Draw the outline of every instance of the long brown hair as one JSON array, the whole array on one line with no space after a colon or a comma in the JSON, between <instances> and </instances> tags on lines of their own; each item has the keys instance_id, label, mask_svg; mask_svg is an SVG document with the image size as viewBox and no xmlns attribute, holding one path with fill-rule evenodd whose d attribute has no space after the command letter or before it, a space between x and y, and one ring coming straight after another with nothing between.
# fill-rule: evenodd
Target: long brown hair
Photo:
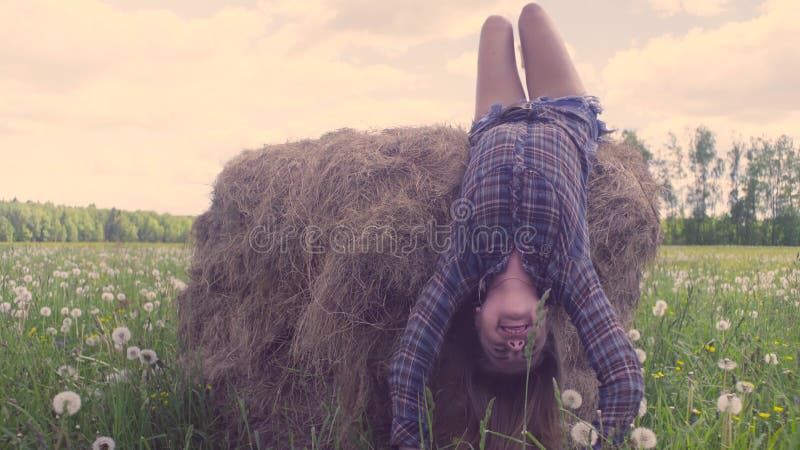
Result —
<instances>
[{"instance_id":1,"label":"long brown hair","mask_svg":"<svg viewBox=\"0 0 800 450\"><path fill-rule=\"evenodd\" d=\"M437 447L468 449L468 443L477 450L480 440L480 421L484 418L489 401L494 398L491 416L487 426L489 430L519 439L521 438L525 400L525 373L514 375L489 372L474 324L473 306L466 301L454 317L441 351L432 385L434 401L433 432ZM527 412L527 430L548 449L559 448L563 445L559 414L552 379L560 380L560 362L554 346L552 335L548 335L540 362L536 367L532 367L528 385ZM486 450L502 450L519 448L520 444L487 433L486 440Z\"/></svg>"}]
</instances>

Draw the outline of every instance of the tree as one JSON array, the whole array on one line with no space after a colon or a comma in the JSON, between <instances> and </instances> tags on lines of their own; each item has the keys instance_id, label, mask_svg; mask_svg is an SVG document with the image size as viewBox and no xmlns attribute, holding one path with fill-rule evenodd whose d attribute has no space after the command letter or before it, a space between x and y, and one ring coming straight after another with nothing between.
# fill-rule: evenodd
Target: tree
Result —
<instances>
[{"instance_id":1,"label":"tree","mask_svg":"<svg viewBox=\"0 0 800 450\"><path fill-rule=\"evenodd\" d=\"M646 166L650 166L649 165L653 158L653 154L648 148L644 142L639 139L635 131L636 130L625 129L622 133L622 142L631 146L640 152L642 155Z\"/></svg>"},{"instance_id":2,"label":"tree","mask_svg":"<svg viewBox=\"0 0 800 450\"><path fill-rule=\"evenodd\" d=\"M15 231L13 226L9 220L5 216L0 216L0 242L14 242L14 237Z\"/></svg>"}]
</instances>

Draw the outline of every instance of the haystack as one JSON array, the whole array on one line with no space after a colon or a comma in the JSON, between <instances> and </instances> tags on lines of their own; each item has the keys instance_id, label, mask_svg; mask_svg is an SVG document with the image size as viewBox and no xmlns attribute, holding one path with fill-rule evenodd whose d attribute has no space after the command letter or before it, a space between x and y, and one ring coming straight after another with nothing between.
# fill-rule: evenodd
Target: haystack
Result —
<instances>
[{"instance_id":1,"label":"haystack","mask_svg":"<svg viewBox=\"0 0 800 450\"><path fill-rule=\"evenodd\" d=\"M228 162L214 183L211 208L196 219L192 229L194 250L188 287L178 298L182 360L188 371L196 359L203 377L220 393L232 388L225 402L235 393L245 400L250 436L244 435L240 410L233 406L222 408L222 430L230 441L246 445L256 432L263 447L285 448L291 439L299 449L310 444L313 428L322 449L339 439L343 448L387 447L391 411L387 385L388 359L404 327L411 306L433 270L437 255L430 242L430 223L448 223L450 204L456 199L466 163L467 135L460 127L394 128L370 133L341 128L317 139L267 146L259 150L243 152ZM660 235L657 204L657 188L637 151L619 144L603 144L598 150L598 159L588 183L588 216L593 259L607 294L626 325L639 299L639 283L643 267L654 258ZM567 355L565 379L587 399L581 414L592 415L597 387L574 329L562 312L551 323L563 355Z\"/></svg>"}]
</instances>

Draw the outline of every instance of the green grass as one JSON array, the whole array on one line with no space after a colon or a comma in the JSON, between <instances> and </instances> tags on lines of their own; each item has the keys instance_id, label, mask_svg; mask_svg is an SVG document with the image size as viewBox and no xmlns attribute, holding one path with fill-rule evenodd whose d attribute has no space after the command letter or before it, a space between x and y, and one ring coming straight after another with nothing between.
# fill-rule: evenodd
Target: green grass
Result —
<instances>
[{"instance_id":1,"label":"green grass","mask_svg":"<svg viewBox=\"0 0 800 450\"><path fill-rule=\"evenodd\" d=\"M215 426L214 390L185 381L173 366L177 351L175 296L180 286L173 279L187 281L188 250L182 245L25 245L0 245L0 304L9 303L9 311L0 313L0 448L89 448L98 436L111 436L119 448L228 448L227 442L213 442L207 433ZM652 429L658 437L658 448L719 448L727 442L736 449L800 448L799 414L800 404L800 326L800 263L797 248L705 247L662 247L656 265L646 272L642 285L642 299L633 325L642 336L634 345L646 352L645 368L647 412L635 425ZM110 333L123 325L131 330L129 345L156 351L160 362L154 366L126 358L125 351L115 349ZM75 391L82 399L77 414L60 416L53 411L52 400L61 391ZM742 401L741 412L726 415L717 411L717 398L724 392L736 393ZM15 317L17 296L12 283L31 291L27 317ZM61 331L64 308L82 310L65 332ZM745 380L756 385L753 393L737 393L736 382ZM669 304L663 317L654 315L652 309L658 299ZM734 370L724 371L717 364L724 357L736 362ZM61 365L75 368L75 375L59 374ZM764 356L774 352L778 364L766 364ZM104 287L115 296L111 302L102 298ZM44 305L53 311L48 318L39 313ZM729 329L716 329L721 320L729 321ZM113 378L123 370L128 371L124 381ZM248 429L245 413L240 424L243 430ZM151 313L144 309L148 300L154 305ZM97 340L96 346L85 343L90 336ZM125 303L116 300L119 293L126 294ZM69 274L63 279L56 271ZM255 436L252 447L259 447Z\"/></svg>"}]
</instances>

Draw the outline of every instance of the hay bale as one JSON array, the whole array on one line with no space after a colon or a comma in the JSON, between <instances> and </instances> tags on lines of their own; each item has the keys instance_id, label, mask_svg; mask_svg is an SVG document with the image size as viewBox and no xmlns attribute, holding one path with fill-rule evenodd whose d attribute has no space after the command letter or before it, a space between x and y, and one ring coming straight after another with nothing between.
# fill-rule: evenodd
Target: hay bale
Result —
<instances>
[{"instance_id":1,"label":"hay bale","mask_svg":"<svg viewBox=\"0 0 800 450\"><path fill-rule=\"evenodd\" d=\"M374 442L381 448L387 442L391 411L387 385L388 359L402 331L410 308L434 267L437 255L430 244L429 223L448 224L450 203L457 198L462 175L466 167L467 135L462 129L436 126L388 129L371 134L344 128L311 140L269 146L255 151L245 151L229 161L214 183L211 207L193 223L194 250L188 288L178 297L182 363L188 372L197 357L204 380L223 393L228 385L247 401L249 430L259 432L261 443L281 448L293 435L296 446L309 445L312 425L319 431L330 427L330 418L336 416L330 439L346 439L358 432L359 418L367 418ZM598 161L588 183L590 233L593 258L605 288L626 324L639 297L639 280L643 266L654 257L660 236L655 185L634 149L607 143L598 150ZM234 408L223 409L223 432L235 443L247 443L238 426L240 413ZM580 348L577 337L565 328L557 343L563 348ZM573 357L566 366L579 374L585 372L585 357Z\"/></svg>"}]
</instances>

